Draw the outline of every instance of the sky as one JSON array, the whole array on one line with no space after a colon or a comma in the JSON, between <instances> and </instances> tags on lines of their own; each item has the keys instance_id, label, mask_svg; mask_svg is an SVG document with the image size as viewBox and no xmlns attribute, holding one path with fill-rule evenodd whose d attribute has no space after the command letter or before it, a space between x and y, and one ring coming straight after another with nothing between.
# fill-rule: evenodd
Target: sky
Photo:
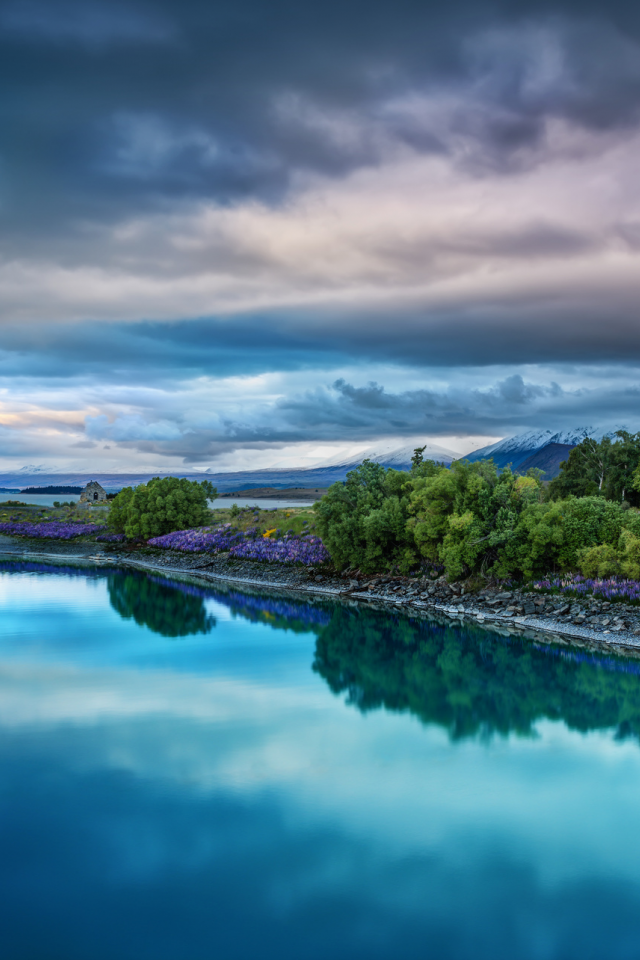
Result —
<instances>
[{"instance_id":1,"label":"sky","mask_svg":"<svg viewBox=\"0 0 640 960\"><path fill-rule=\"evenodd\" d=\"M265 0L0 0L0 468L32 464L69 469L196 471L315 463L383 439L431 441L461 453L524 430L624 422L640 430L640 177L640 7L617 0L451 0L446 4L420 0L325 0L320 4Z\"/></svg>"}]
</instances>

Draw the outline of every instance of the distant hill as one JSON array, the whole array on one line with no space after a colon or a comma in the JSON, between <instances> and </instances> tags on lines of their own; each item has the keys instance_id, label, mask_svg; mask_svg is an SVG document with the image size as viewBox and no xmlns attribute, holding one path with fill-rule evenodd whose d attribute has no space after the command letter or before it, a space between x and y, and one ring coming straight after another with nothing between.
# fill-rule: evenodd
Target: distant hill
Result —
<instances>
[{"instance_id":1,"label":"distant hill","mask_svg":"<svg viewBox=\"0 0 640 960\"><path fill-rule=\"evenodd\" d=\"M560 464L568 459L569 454L575 445L556 443L549 443L535 453L528 457L518 465L517 472L524 475L530 468L536 468L544 471L544 480L550 480L555 478L560 473Z\"/></svg>"},{"instance_id":2,"label":"distant hill","mask_svg":"<svg viewBox=\"0 0 640 960\"><path fill-rule=\"evenodd\" d=\"M416 447L426 445L414 443L407 445L397 446L390 441L385 444L380 444L362 451L326 461L318 465L315 469L330 468L342 468L346 471L353 469L366 459L379 463L386 467L401 470L409 470ZM454 459L458 459L459 455L448 449L432 443L427 443L423 455L424 460L433 460L449 466Z\"/></svg>"},{"instance_id":3,"label":"distant hill","mask_svg":"<svg viewBox=\"0 0 640 960\"><path fill-rule=\"evenodd\" d=\"M71 486L50 485L46 486L31 487L23 488L20 492L24 494L41 494L45 495L54 494L65 494L72 495L81 493L83 488L79 486Z\"/></svg>"},{"instance_id":4,"label":"distant hill","mask_svg":"<svg viewBox=\"0 0 640 960\"><path fill-rule=\"evenodd\" d=\"M328 488L324 487L317 487L313 488L305 487L282 488L268 487L254 487L242 490L242 489L226 492L219 491L220 497L231 499L239 497L254 497L258 499L291 500L310 501L314 501L318 500L327 493Z\"/></svg>"},{"instance_id":5,"label":"distant hill","mask_svg":"<svg viewBox=\"0 0 640 960\"><path fill-rule=\"evenodd\" d=\"M97 480L107 492L116 492L125 487L147 482L155 476L172 475L199 481L209 480L223 493L269 487L279 490L287 488L324 488L345 479L347 473L367 458L393 469L409 470L416 443L399 445L388 442L358 452L323 462L314 467L298 467L235 471L170 472L157 470L145 473L100 474L94 471L90 474L55 472L45 473L43 467L34 468L37 472L30 477L26 467L11 473L0 474L0 483L10 487L18 485L23 492L26 481L38 486L37 493L47 492L44 484L57 489L70 486L83 488L89 480ZM531 465L544 470L548 480L557 475L560 462L567 458L569 451L587 435L599 440L606 435L610 436L618 429L629 429L622 426L608 428L581 427L559 431L545 430L531 431L507 438L469 454L465 459L475 461L492 457L500 469L511 463L512 469L525 472ZM435 444L428 444L423 456L449 466L453 460L463 457Z\"/></svg>"}]
</instances>

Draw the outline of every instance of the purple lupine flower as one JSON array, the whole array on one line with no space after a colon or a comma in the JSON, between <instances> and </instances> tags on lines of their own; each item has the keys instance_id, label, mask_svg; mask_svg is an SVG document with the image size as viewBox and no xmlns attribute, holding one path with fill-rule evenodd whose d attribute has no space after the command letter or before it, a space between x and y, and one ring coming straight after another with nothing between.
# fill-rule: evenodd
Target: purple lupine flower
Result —
<instances>
[{"instance_id":1,"label":"purple lupine flower","mask_svg":"<svg viewBox=\"0 0 640 960\"><path fill-rule=\"evenodd\" d=\"M61 521L46 521L35 523L27 521L0 523L0 532L15 536L19 536L42 539L59 539L66 540L85 535L91 535L106 530L106 526L83 522Z\"/></svg>"},{"instance_id":2,"label":"purple lupine flower","mask_svg":"<svg viewBox=\"0 0 640 960\"><path fill-rule=\"evenodd\" d=\"M205 527L179 531L153 538L148 541L151 546L187 552L219 553L228 551L230 556L266 562L289 563L301 563L305 565L316 565L329 561L329 555L320 538L308 534L303 538L287 535L279 539L263 538L254 527L244 533L232 529L230 523L217 528Z\"/></svg>"},{"instance_id":3,"label":"purple lupine flower","mask_svg":"<svg viewBox=\"0 0 640 960\"><path fill-rule=\"evenodd\" d=\"M640 581L628 579L619 579L614 577L606 579L586 578L580 574L568 574L562 577L550 578L538 581L533 584L534 589L547 590L556 590L563 594L581 596L592 596L605 598L610 601L615 600L640 601Z\"/></svg>"}]
</instances>

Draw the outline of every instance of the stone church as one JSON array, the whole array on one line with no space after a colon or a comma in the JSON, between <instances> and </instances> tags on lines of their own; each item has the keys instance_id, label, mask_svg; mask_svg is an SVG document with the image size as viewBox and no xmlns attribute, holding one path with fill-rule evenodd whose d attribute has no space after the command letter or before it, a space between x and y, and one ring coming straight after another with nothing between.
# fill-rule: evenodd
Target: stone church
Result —
<instances>
[{"instance_id":1,"label":"stone church","mask_svg":"<svg viewBox=\"0 0 640 960\"><path fill-rule=\"evenodd\" d=\"M94 481L90 481L81 493L79 503L98 503L107 502L107 496L106 492L98 482Z\"/></svg>"}]
</instances>

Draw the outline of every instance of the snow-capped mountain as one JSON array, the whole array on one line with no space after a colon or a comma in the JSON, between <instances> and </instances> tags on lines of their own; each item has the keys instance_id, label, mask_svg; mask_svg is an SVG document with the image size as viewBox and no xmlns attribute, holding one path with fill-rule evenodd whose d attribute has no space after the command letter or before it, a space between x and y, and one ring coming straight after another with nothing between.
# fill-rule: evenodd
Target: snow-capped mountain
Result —
<instances>
[{"instance_id":1,"label":"snow-capped mountain","mask_svg":"<svg viewBox=\"0 0 640 960\"><path fill-rule=\"evenodd\" d=\"M611 427L600 427L586 426L555 431L550 429L542 430L532 430L503 440L475 451L465 458L471 461L492 458L498 467L503 467L509 464L515 469L526 460L549 444L555 444L573 447L588 436L600 441L605 436L613 436L616 430L630 429L622 424Z\"/></svg>"},{"instance_id":2,"label":"snow-capped mountain","mask_svg":"<svg viewBox=\"0 0 640 960\"><path fill-rule=\"evenodd\" d=\"M341 467L347 469L352 469L366 459L374 461L395 469L409 469L415 448L425 444L416 442L407 445L397 446L392 442L386 442L366 449L357 453L351 453L341 457L327 460L317 466L322 467ZM436 444L427 443L422 457L449 465L455 459L459 459L459 455L454 452Z\"/></svg>"},{"instance_id":3,"label":"snow-capped mountain","mask_svg":"<svg viewBox=\"0 0 640 960\"><path fill-rule=\"evenodd\" d=\"M20 468L15 472L19 475L26 475L30 476L45 473L57 472L55 467L51 467L43 464L39 465L26 465Z\"/></svg>"}]
</instances>

